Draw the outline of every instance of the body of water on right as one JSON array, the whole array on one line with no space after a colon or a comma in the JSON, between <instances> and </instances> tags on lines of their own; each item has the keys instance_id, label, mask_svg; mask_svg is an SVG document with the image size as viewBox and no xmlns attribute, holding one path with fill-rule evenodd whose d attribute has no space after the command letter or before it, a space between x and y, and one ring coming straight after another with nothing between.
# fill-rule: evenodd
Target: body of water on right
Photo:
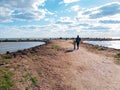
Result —
<instances>
[{"instance_id":1,"label":"body of water on right","mask_svg":"<svg viewBox=\"0 0 120 90\"><path fill-rule=\"evenodd\" d=\"M113 41L82 41L85 43L96 45L107 47L109 48L120 49L120 40L117 40Z\"/></svg>"}]
</instances>

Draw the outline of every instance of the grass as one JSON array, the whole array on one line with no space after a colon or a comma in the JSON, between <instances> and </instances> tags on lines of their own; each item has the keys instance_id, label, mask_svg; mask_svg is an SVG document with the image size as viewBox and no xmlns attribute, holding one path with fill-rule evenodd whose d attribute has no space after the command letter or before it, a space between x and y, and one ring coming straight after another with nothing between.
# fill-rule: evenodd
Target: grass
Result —
<instances>
[{"instance_id":1,"label":"grass","mask_svg":"<svg viewBox=\"0 0 120 90\"><path fill-rule=\"evenodd\" d=\"M29 90L29 87L26 87L25 90Z\"/></svg>"},{"instance_id":2,"label":"grass","mask_svg":"<svg viewBox=\"0 0 120 90\"><path fill-rule=\"evenodd\" d=\"M34 86L35 85L36 86L38 82L39 81L35 78L37 77L31 77L31 79L30 79Z\"/></svg>"},{"instance_id":3,"label":"grass","mask_svg":"<svg viewBox=\"0 0 120 90\"><path fill-rule=\"evenodd\" d=\"M95 49L101 51L105 50L105 48L103 47L98 46L94 46L93 49Z\"/></svg>"},{"instance_id":4,"label":"grass","mask_svg":"<svg viewBox=\"0 0 120 90\"><path fill-rule=\"evenodd\" d=\"M104 50L106 49L103 47L100 47L97 49L101 51Z\"/></svg>"},{"instance_id":5,"label":"grass","mask_svg":"<svg viewBox=\"0 0 120 90\"><path fill-rule=\"evenodd\" d=\"M35 78L37 77L32 77L31 74L27 73L25 73L24 75L23 73L23 77L25 80L29 80L33 83L32 84L36 86L38 82L39 81Z\"/></svg>"},{"instance_id":6,"label":"grass","mask_svg":"<svg viewBox=\"0 0 120 90\"><path fill-rule=\"evenodd\" d=\"M115 55L114 58L118 61L120 61L120 53L119 53Z\"/></svg>"},{"instance_id":7,"label":"grass","mask_svg":"<svg viewBox=\"0 0 120 90\"><path fill-rule=\"evenodd\" d=\"M22 80L18 81L21 83L24 83L24 81Z\"/></svg>"},{"instance_id":8,"label":"grass","mask_svg":"<svg viewBox=\"0 0 120 90\"><path fill-rule=\"evenodd\" d=\"M10 61L10 59L0 59L0 64L2 64L6 63Z\"/></svg>"},{"instance_id":9,"label":"grass","mask_svg":"<svg viewBox=\"0 0 120 90\"><path fill-rule=\"evenodd\" d=\"M52 44L51 47L52 49L57 50L59 49L59 46L55 44Z\"/></svg>"},{"instance_id":10,"label":"grass","mask_svg":"<svg viewBox=\"0 0 120 90\"><path fill-rule=\"evenodd\" d=\"M4 54L6 55L2 55L2 59L11 59L13 57L9 54Z\"/></svg>"},{"instance_id":11,"label":"grass","mask_svg":"<svg viewBox=\"0 0 120 90\"><path fill-rule=\"evenodd\" d=\"M22 76L25 80L29 80L30 76L30 74L28 73L24 73L26 74L22 74L24 75Z\"/></svg>"},{"instance_id":12,"label":"grass","mask_svg":"<svg viewBox=\"0 0 120 90\"><path fill-rule=\"evenodd\" d=\"M43 73L40 71L38 71L38 75L41 77L43 77Z\"/></svg>"},{"instance_id":13,"label":"grass","mask_svg":"<svg viewBox=\"0 0 120 90\"><path fill-rule=\"evenodd\" d=\"M3 55L2 55L0 59L0 64L3 64L9 62L12 57L11 55L7 54Z\"/></svg>"},{"instance_id":14,"label":"grass","mask_svg":"<svg viewBox=\"0 0 120 90\"><path fill-rule=\"evenodd\" d=\"M0 90L10 90L11 88L14 84L13 80L12 79L13 73L6 68L0 68Z\"/></svg>"}]
</instances>

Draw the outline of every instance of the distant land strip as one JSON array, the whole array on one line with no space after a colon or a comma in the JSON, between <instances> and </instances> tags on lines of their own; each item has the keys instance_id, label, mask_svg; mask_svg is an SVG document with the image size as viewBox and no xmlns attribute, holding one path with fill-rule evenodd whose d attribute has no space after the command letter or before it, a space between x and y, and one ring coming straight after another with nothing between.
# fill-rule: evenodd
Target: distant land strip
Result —
<instances>
[{"instance_id":1,"label":"distant land strip","mask_svg":"<svg viewBox=\"0 0 120 90\"><path fill-rule=\"evenodd\" d=\"M75 38L65 38L59 37L61 38L50 38L40 39L42 40L38 39L26 39L22 40L24 39L18 39L14 40L10 39L12 40L8 39L0 40L0 42L39 42L37 41L41 42L45 42L49 40L60 40L58 39L65 40L73 40ZM116 39L108 38L80 38L84 41L109 41L120 40L120 39Z\"/></svg>"}]
</instances>

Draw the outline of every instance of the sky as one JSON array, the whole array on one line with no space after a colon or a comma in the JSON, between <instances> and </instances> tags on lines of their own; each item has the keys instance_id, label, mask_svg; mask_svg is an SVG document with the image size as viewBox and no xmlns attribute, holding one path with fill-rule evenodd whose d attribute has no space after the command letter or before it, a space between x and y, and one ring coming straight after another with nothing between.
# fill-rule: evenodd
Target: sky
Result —
<instances>
[{"instance_id":1,"label":"sky","mask_svg":"<svg viewBox=\"0 0 120 90\"><path fill-rule=\"evenodd\" d=\"M78 35L81 37L90 37L94 38L99 37L105 38L110 37L114 38L116 37L120 37L120 0L0 0L0 38L38 38L67 37L75 37Z\"/></svg>"}]
</instances>

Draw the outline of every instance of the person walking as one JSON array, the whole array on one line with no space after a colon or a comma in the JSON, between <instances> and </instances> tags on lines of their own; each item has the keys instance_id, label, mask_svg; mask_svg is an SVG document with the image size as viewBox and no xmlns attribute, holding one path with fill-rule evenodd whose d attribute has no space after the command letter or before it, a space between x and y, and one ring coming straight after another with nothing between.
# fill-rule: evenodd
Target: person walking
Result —
<instances>
[{"instance_id":1,"label":"person walking","mask_svg":"<svg viewBox=\"0 0 120 90\"><path fill-rule=\"evenodd\" d=\"M74 51L76 48L76 39L74 37L73 39Z\"/></svg>"},{"instance_id":2,"label":"person walking","mask_svg":"<svg viewBox=\"0 0 120 90\"><path fill-rule=\"evenodd\" d=\"M81 39L78 34L76 39L77 49L79 49L79 46Z\"/></svg>"}]
</instances>

